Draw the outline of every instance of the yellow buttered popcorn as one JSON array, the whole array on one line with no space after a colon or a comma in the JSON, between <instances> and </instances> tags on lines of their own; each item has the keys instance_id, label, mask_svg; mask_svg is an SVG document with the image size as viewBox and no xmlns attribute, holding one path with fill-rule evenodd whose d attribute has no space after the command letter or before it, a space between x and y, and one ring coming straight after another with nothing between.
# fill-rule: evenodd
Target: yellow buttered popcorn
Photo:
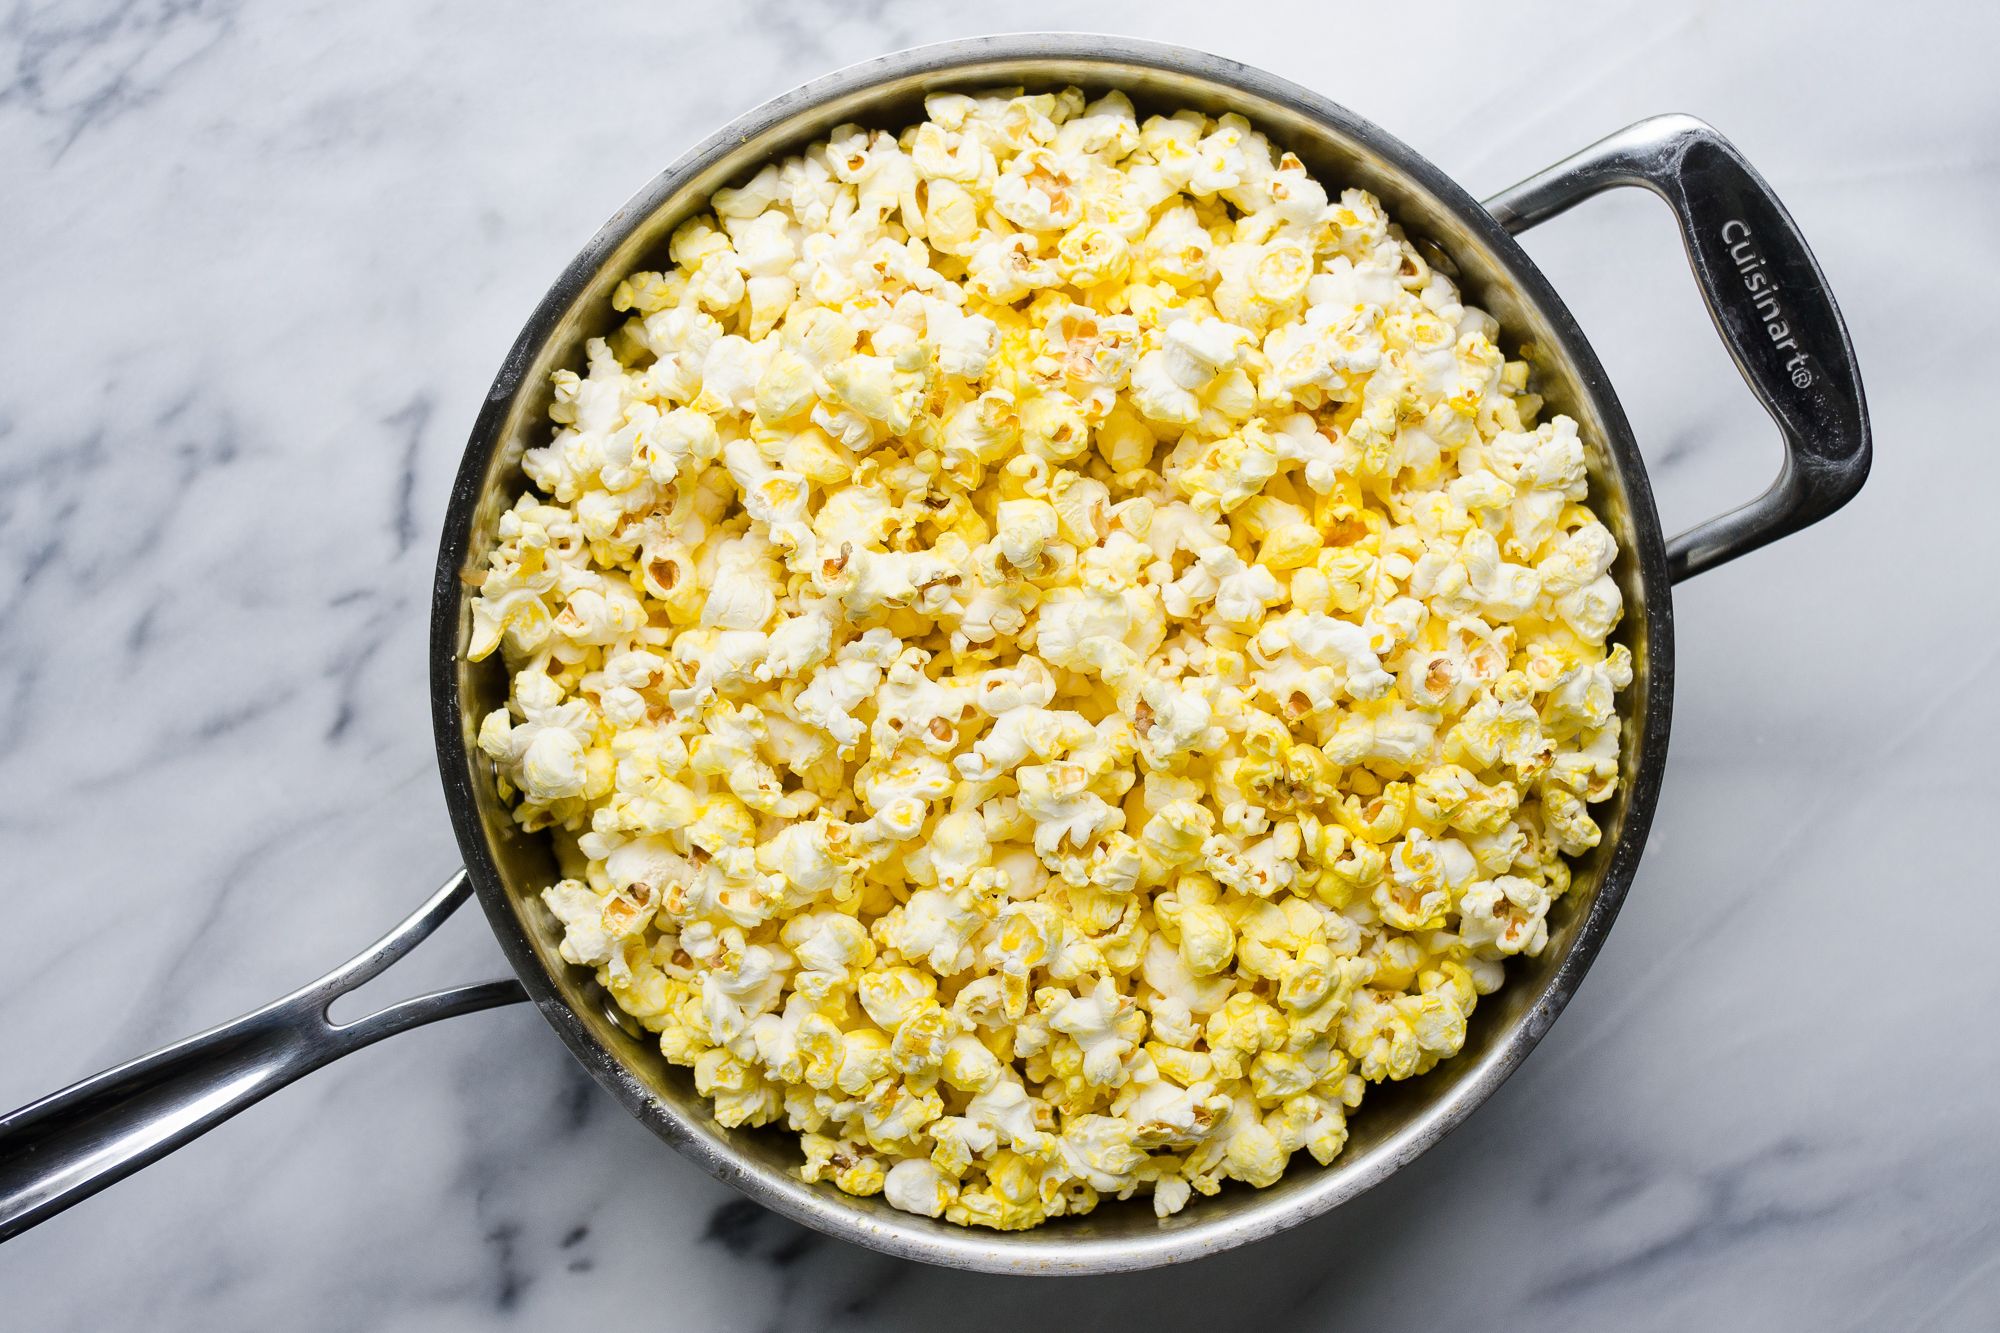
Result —
<instances>
[{"instance_id":1,"label":"yellow buttered popcorn","mask_svg":"<svg viewBox=\"0 0 2000 1333\"><path fill-rule=\"evenodd\" d=\"M897 135L845 125L799 156L766 167L674 232L663 270L631 274L613 296L625 323L554 380L553 437L522 462L532 486L504 516L472 612L471 657L504 656L512 697L478 732L521 824L553 833L567 876L542 895L564 930L563 957L595 974L730 1125L783 1125L801 1137L803 1177L957 1224L1018 1229L1138 1193L1164 1217L1231 1180L1269 1186L1299 1152L1333 1161L1369 1083L1417 1076L1460 1050L1477 999L1503 983L1506 957L1539 952L1619 774L1618 694L1632 683L1611 531L1588 509L1584 443L1568 418L1540 421L1526 366L1363 191L1332 192L1238 116L1138 117L1122 95L933 93L923 123Z\"/></svg>"}]
</instances>

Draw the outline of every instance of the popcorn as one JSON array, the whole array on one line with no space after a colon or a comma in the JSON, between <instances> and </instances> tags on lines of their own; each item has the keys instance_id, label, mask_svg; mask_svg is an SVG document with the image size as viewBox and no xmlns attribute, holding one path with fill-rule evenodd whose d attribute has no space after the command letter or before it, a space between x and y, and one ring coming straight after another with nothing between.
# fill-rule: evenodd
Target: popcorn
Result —
<instances>
[{"instance_id":1,"label":"popcorn","mask_svg":"<svg viewBox=\"0 0 2000 1333\"><path fill-rule=\"evenodd\" d=\"M1120 1021L1134 1009L1130 997L1119 995L1110 979L1105 977L1089 995L1061 997L1049 1020L1050 1027L1071 1037L1082 1053L1084 1078L1099 1085L1113 1083L1122 1072L1124 1059L1134 1044L1131 1025Z\"/></svg>"},{"instance_id":2,"label":"popcorn","mask_svg":"<svg viewBox=\"0 0 2000 1333\"><path fill-rule=\"evenodd\" d=\"M1233 1180L1269 1186L1299 1153L1334 1161L1370 1083L1418 1076L1463 1047L1468 1014L1505 979L1504 959L1545 949L1579 856L1605 836L1591 809L1616 791L1630 651L1608 643L1622 613L1616 539L1588 506L1590 449L1568 417L1540 421L1527 367L1363 191L1330 192L1239 116L1137 117L1125 97L931 93L924 122L901 134L842 125L800 156L765 167L674 231L664 271L632 273L612 297L625 323L552 380L551 437L521 462L532 489L502 516L471 613L469 657L501 656L512 690L477 736L522 827L553 832L564 876L541 892L567 962L590 969L731 1126L781 1125L800 1136L803 1178L954 1224L1016 1229L1148 1191L1161 1218Z\"/></svg>"},{"instance_id":3,"label":"popcorn","mask_svg":"<svg viewBox=\"0 0 2000 1333\"><path fill-rule=\"evenodd\" d=\"M955 1194L950 1178L927 1158L904 1158L890 1168L884 1178L884 1198L892 1206L901 1210L935 1218L941 1216L954 1200Z\"/></svg>"},{"instance_id":4,"label":"popcorn","mask_svg":"<svg viewBox=\"0 0 2000 1333\"><path fill-rule=\"evenodd\" d=\"M547 675L538 673L535 679L518 681L514 694L514 707L523 717L518 725L511 724L508 710L496 710L483 720L478 737L480 748L512 776L525 802L544 806L583 795L591 780L586 756L596 727L589 700L564 700L562 687Z\"/></svg>"}]
</instances>

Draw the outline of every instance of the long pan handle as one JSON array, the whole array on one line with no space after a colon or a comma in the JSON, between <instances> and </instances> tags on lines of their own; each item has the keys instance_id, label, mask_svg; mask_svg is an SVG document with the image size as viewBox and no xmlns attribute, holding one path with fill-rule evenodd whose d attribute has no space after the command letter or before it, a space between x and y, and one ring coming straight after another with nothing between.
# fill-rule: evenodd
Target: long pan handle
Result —
<instances>
[{"instance_id":1,"label":"long pan handle","mask_svg":"<svg viewBox=\"0 0 2000 1333\"><path fill-rule=\"evenodd\" d=\"M446 1017L527 999L519 982L511 978L444 990L409 999L349 1023L334 1023L326 1012L334 1000L384 971L426 937L470 895L470 881L462 869L412 915L356 958L299 990L249 1014L79 1082L0 1118L0 1242L21 1233L197 1137L270 1093L329 1062L387 1036Z\"/></svg>"}]
</instances>

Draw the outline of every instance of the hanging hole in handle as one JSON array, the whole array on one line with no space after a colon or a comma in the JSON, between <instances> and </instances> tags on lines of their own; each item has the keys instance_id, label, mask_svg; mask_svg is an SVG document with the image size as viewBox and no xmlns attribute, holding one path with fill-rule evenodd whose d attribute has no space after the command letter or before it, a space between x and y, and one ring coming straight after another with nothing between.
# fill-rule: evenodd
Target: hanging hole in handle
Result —
<instances>
[{"instance_id":1,"label":"hanging hole in handle","mask_svg":"<svg viewBox=\"0 0 2000 1333\"><path fill-rule=\"evenodd\" d=\"M429 926L422 938L423 948L407 948L399 953L393 965L330 994L322 1011L325 1022L337 1029L350 1029L409 1000L455 987L468 975L477 976L507 969L479 912L461 913L454 911Z\"/></svg>"},{"instance_id":2,"label":"hanging hole in handle","mask_svg":"<svg viewBox=\"0 0 2000 1333\"><path fill-rule=\"evenodd\" d=\"M1719 511L1718 498L1760 495L1782 468L1786 447L1739 378L1726 348L1717 337L1683 254L1678 220L1647 191L1612 190L1544 225L1527 241L1533 257L1588 338L1636 443L1663 539L1693 527ZM1580 424L1593 418L1587 401L1579 401L1560 366L1566 359L1545 343L1529 356L1531 393L1549 385ZM1593 451L1593 505L1615 513L1620 507L1605 486L1617 473L1597 437L1601 432L1584 429Z\"/></svg>"}]
</instances>

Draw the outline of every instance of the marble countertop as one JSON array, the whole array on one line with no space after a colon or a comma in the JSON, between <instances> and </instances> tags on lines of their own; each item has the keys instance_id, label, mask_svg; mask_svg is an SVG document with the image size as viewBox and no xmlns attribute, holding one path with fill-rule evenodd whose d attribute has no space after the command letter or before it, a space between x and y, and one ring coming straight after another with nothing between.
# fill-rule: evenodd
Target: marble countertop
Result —
<instances>
[{"instance_id":1,"label":"marble countertop","mask_svg":"<svg viewBox=\"0 0 2000 1333\"><path fill-rule=\"evenodd\" d=\"M10 1106L278 995L366 944L457 865L433 760L423 658L434 535L464 435L504 349L550 278L623 198L702 133L794 83L874 53L987 28L1102 28L1211 48L1316 87L1389 128L1484 194L1645 113L1686 109L1729 132L1790 204L1843 301L1870 391L1880 455L1867 492L1837 519L1678 590L1679 682L1672 761L1648 856L1611 940L1573 1006L1520 1074L1444 1145L1362 1200L1274 1241L1167 1273L1057 1282L949 1274L850 1249L759 1211L663 1147L592 1084L530 1008L468 1016L366 1051L288 1089L158 1165L0 1249L0 1322L16 1330L652 1326L695 1330L1080 1327L1974 1328L2000 1309L1994 1010L1991 757L2000 729L2000 527L1984 494L2000 467L1979 402L2000 320L2000 89L1987 68L2000 23L1972 6L1838 3L1363 6L1022 1L1004 10L926 2L543 6L363 1L305 6L171 0L26 2L0 24L0 855L11 927L0 936L0 1106ZM1601 353L1646 449L1669 528L1749 498L1776 469L1777 441L1706 324L1665 211L1636 193L1591 204L1527 239ZM370 992L381 998L504 970L471 912Z\"/></svg>"}]
</instances>

